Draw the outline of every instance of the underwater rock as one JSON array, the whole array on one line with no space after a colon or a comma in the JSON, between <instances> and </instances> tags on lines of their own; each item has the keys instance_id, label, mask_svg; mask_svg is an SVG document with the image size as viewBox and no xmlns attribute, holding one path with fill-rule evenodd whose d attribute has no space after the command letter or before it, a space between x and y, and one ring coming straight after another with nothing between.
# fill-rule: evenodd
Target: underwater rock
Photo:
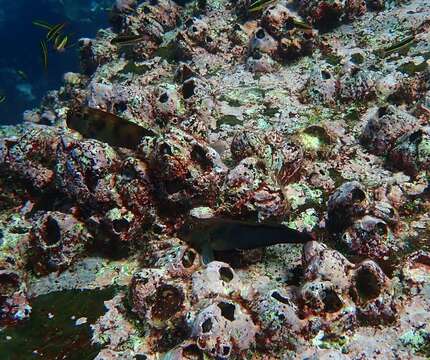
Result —
<instances>
[{"instance_id":1,"label":"underwater rock","mask_svg":"<svg viewBox=\"0 0 430 360\"><path fill-rule=\"evenodd\" d=\"M370 109L366 114L364 119L367 123L361 135L360 142L373 153L377 155L385 155L392 147L400 136L416 128L419 124L416 118L405 112L399 108L397 108L391 105Z\"/></svg>"},{"instance_id":2,"label":"underwater rock","mask_svg":"<svg viewBox=\"0 0 430 360\"><path fill-rule=\"evenodd\" d=\"M420 171L424 170L427 171L430 169L430 127L424 127L406 134L399 138L389 153L388 158L389 164L396 168L404 171L409 176L416 177Z\"/></svg>"},{"instance_id":3,"label":"underwater rock","mask_svg":"<svg viewBox=\"0 0 430 360\"><path fill-rule=\"evenodd\" d=\"M358 255L380 260L387 259L389 255L398 249L395 243L395 238L392 232L386 222L380 219L370 216L364 216L363 218L359 219L343 233L340 239L341 243L352 253Z\"/></svg>"},{"instance_id":4,"label":"underwater rock","mask_svg":"<svg viewBox=\"0 0 430 360\"><path fill-rule=\"evenodd\" d=\"M362 0L354 0L350 1L342 0L328 1L300 0L299 5L300 13L311 23L318 27L325 30L333 27L344 21L350 21L362 15L366 12L366 3Z\"/></svg>"},{"instance_id":5,"label":"underwater rock","mask_svg":"<svg viewBox=\"0 0 430 360\"><path fill-rule=\"evenodd\" d=\"M219 192L220 183L226 174L226 168L216 151L178 128L172 128L169 132L154 140L153 147L149 155L149 164L153 181L156 185L156 193L159 199L165 201L165 206L172 206L173 204L177 206L188 208L198 205L210 205L214 203L215 199Z\"/></svg>"},{"instance_id":6,"label":"underwater rock","mask_svg":"<svg viewBox=\"0 0 430 360\"><path fill-rule=\"evenodd\" d=\"M192 336L197 338L196 342L198 347L212 356L226 358L238 356L251 347L255 342L255 336L257 329L253 323L250 315L239 304L229 300L217 300L202 309L197 315L193 325Z\"/></svg>"},{"instance_id":7,"label":"underwater rock","mask_svg":"<svg viewBox=\"0 0 430 360\"><path fill-rule=\"evenodd\" d=\"M330 230L336 232L340 231L353 223L355 219L365 214L369 207L369 201L368 196L363 186L359 182L353 181L355 182L348 182L341 185L330 197L327 204L328 218L327 224Z\"/></svg>"},{"instance_id":8,"label":"underwater rock","mask_svg":"<svg viewBox=\"0 0 430 360\"><path fill-rule=\"evenodd\" d=\"M91 242L92 237L87 230L84 224L78 220L73 215L57 212L47 212L43 214L36 214L30 237L30 261L33 265L35 271L39 273L63 270L70 266L75 259L82 255Z\"/></svg>"}]
</instances>

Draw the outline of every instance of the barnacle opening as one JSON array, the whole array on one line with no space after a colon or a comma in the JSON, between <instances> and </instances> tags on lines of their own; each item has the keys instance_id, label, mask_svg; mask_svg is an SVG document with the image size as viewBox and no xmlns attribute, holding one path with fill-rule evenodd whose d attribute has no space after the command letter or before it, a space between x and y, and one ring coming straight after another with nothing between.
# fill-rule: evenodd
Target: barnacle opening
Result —
<instances>
[{"instance_id":1,"label":"barnacle opening","mask_svg":"<svg viewBox=\"0 0 430 360\"><path fill-rule=\"evenodd\" d=\"M209 318L207 319L203 322L201 326L203 334L204 333L209 333L212 328L212 322L211 318Z\"/></svg>"},{"instance_id":2,"label":"barnacle opening","mask_svg":"<svg viewBox=\"0 0 430 360\"><path fill-rule=\"evenodd\" d=\"M359 298L363 301L368 301L378 297L381 291L381 285L376 275L368 269L364 268L363 269L359 269L355 277L355 285Z\"/></svg>"},{"instance_id":3,"label":"barnacle opening","mask_svg":"<svg viewBox=\"0 0 430 360\"><path fill-rule=\"evenodd\" d=\"M218 305L221 311L221 315L225 318L230 321L234 321L235 319L234 312L235 314L235 307L233 304L225 302L220 302Z\"/></svg>"},{"instance_id":4,"label":"barnacle opening","mask_svg":"<svg viewBox=\"0 0 430 360\"><path fill-rule=\"evenodd\" d=\"M56 244L60 242L61 238L61 229L58 223L54 218L50 217L49 217L46 222L45 227L46 234L45 239L45 243L49 246L55 245Z\"/></svg>"},{"instance_id":5,"label":"barnacle opening","mask_svg":"<svg viewBox=\"0 0 430 360\"><path fill-rule=\"evenodd\" d=\"M222 267L219 269L220 279L225 282L229 282L232 280L233 280L234 275L231 269L227 267Z\"/></svg>"},{"instance_id":6,"label":"barnacle opening","mask_svg":"<svg viewBox=\"0 0 430 360\"><path fill-rule=\"evenodd\" d=\"M327 289L323 291L322 295L322 299L324 306L324 311L328 312L329 313L333 313L337 312L341 309L343 304L341 300L334 290L330 289Z\"/></svg>"},{"instance_id":7,"label":"barnacle opening","mask_svg":"<svg viewBox=\"0 0 430 360\"><path fill-rule=\"evenodd\" d=\"M192 344L187 346L183 349L182 354L184 359L195 360L202 360L204 359L202 350L200 350L196 344Z\"/></svg>"},{"instance_id":8,"label":"barnacle opening","mask_svg":"<svg viewBox=\"0 0 430 360\"><path fill-rule=\"evenodd\" d=\"M191 250L186 250L183 255L182 258L182 263L185 268L187 268L191 267L194 263L196 256L195 252Z\"/></svg>"},{"instance_id":9,"label":"barnacle opening","mask_svg":"<svg viewBox=\"0 0 430 360\"><path fill-rule=\"evenodd\" d=\"M123 218L121 219L116 219L112 221L112 226L115 233L121 233L127 231L130 225L129 221Z\"/></svg>"},{"instance_id":10,"label":"barnacle opening","mask_svg":"<svg viewBox=\"0 0 430 360\"><path fill-rule=\"evenodd\" d=\"M190 79L186 81L185 81L182 86L182 92L184 99L187 99L195 95L195 91L196 85L194 81L195 80Z\"/></svg>"},{"instance_id":11,"label":"barnacle opening","mask_svg":"<svg viewBox=\"0 0 430 360\"><path fill-rule=\"evenodd\" d=\"M351 198L353 202L360 202L364 200L365 200L366 196L363 190L362 190L358 188L354 188L351 193Z\"/></svg>"}]
</instances>

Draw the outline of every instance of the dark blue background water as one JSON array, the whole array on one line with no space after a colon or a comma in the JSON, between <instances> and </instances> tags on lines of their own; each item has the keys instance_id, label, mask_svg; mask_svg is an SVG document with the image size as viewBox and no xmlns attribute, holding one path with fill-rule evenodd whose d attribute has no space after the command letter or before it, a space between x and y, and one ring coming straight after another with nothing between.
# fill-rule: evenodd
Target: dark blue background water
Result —
<instances>
[{"instance_id":1,"label":"dark blue background water","mask_svg":"<svg viewBox=\"0 0 430 360\"><path fill-rule=\"evenodd\" d=\"M24 110L33 108L39 104L42 96L49 90L58 88L62 82L62 75L68 71L79 71L79 64L78 51L76 47L67 50L63 53L53 52L49 54L49 69L45 72L42 65L40 45L39 41L46 36L46 31L31 24L33 20L43 20L54 24L62 22L68 22L65 33L72 33L74 42L81 37L94 37L98 29L108 26L108 9L113 4L114 0L4 0L0 0L0 95L6 95L6 101L0 104L0 125L17 123L22 121L22 114ZM28 79L24 80L16 73L20 69L27 75Z\"/></svg>"}]
</instances>

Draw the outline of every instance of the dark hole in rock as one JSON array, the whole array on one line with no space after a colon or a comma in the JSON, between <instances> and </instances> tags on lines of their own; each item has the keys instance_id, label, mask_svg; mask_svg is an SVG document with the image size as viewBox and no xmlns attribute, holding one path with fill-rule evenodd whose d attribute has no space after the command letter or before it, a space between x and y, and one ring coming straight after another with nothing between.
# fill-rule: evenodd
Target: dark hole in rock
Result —
<instances>
[{"instance_id":1,"label":"dark hole in rock","mask_svg":"<svg viewBox=\"0 0 430 360\"><path fill-rule=\"evenodd\" d=\"M168 101L169 97L167 93L164 93L160 95L159 100L162 103L166 103Z\"/></svg>"},{"instance_id":2,"label":"dark hole in rock","mask_svg":"<svg viewBox=\"0 0 430 360\"><path fill-rule=\"evenodd\" d=\"M252 57L252 58L256 60L260 60L262 58L262 54L260 52L257 51L253 52Z\"/></svg>"},{"instance_id":3,"label":"dark hole in rock","mask_svg":"<svg viewBox=\"0 0 430 360\"><path fill-rule=\"evenodd\" d=\"M278 301L282 303L287 305L291 305L290 301L289 299L284 297L281 295L276 291L274 291L271 296Z\"/></svg>"},{"instance_id":4,"label":"dark hole in rock","mask_svg":"<svg viewBox=\"0 0 430 360\"><path fill-rule=\"evenodd\" d=\"M293 29L295 27L294 22L295 21L291 18L289 18L289 20L288 18L284 24L284 30L288 30L286 31Z\"/></svg>"},{"instance_id":5,"label":"dark hole in rock","mask_svg":"<svg viewBox=\"0 0 430 360\"><path fill-rule=\"evenodd\" d=\"M196 26L193 26L192 29L193 32L197 32L198 30Z\"/></svg>"},{"instance_id":6,"label":"dark hole in rock","mask_svg":"<svg viewBox=\"0 0 430 360\"><path fill-rule=\"evenodd\" d=\"M193 360L202 360L204 359L203 354L203 352L199 349L197 345L193 344L192 344L190 345L189 345L183 349L182 354L184 359Z\"/></svg>"},{"instance_id":7,"label":"dark hole in rock","mask_svg":"<svg viewBox=\"0 0 430 360\"><path fill-rule=\"evenodd\" d=\"M180 183L176 180L167 180L165 183L165 188L167 193L170 195L180 192L183 188L182 184Z\"/></svg>"},{"instance_id":8,"label":"dark hole in rock","mask_svg":"<svg viewBox=\"0 0 430 360\"><path fill-rule=\"evenodd\" d=\"M263 29L259 29L256 33L256 38L261 39L263 39L265 36L265 31Z\"/></svg>"},{"instance_id":9,"label":"dark hole in rock","mask_svg":"<svg viewBox=\"0 0 430 360\"><path fill-rule=\"evenodd\" d=\"M209 43L213 42L213 39L209 36L206 37L206 42Z\"/></svg>"},{"instance_id":10,"label":"dark hole in rock","mask_svg":"<svg viewBox=\"0 0 430 360\"><path fill-rule=\"evenodd\" d=\"M185 26L188 28L192 26L194 22L194 21L191 17L189 20L188 18L185 22Z\"/></svg>"},{"instance_id":11,"label":"dark hole in rock","mask_svg":"<svg viewBox=\"0 0 430 360\"><path fill-rule=\"evenodd\" d=\"M195 93L196 84L195 84L194 80L191 79L184 82L182 88L182 93L184 98L187 99L193 96Z\"/></svg>"},{"instance_id":12,"label":"dark hole in rock","mask_svg":"<svg viewBox=\"0 0 430 360\"><path fill-rule=\"evenodd\" d=\"M57 244L61 239L61 229L58 223L54 218L50 217L49 217L46 222L45 228L46 232L45 243L50 246L51 245Z\"/></svg>"},{"instance_id":13,"label":"dark hole in rock","mask_svg":"<svg viewBox=\"0 0 430 360\"><path fill-rule=\"evenodd\" d=\"M203 322L201 326L202 328L203 333L208 333L212 328L212 320L209 318L207 319Z\"/></svg>"},{"instance_id":14,"label":"dark hole in rock","mask_svg":"<svg viewBox=\"0 0 430 360\"><path fill-rule=\"evenodd\" d=\"M42 117L39 122L40 125L52 125L52 121L45 117Z\"/></svg>"},{"instance_id":15,"label":"dark hole in rock","mask_svg":"<svg viewBox=\"0 0 430 360\"><path fill-rule=\"evenodd\" d=\"M182 263L185 268L187 268L191 267L194 263L196 256L195 252L191 250L188 250L184 252L182 259Z\"/></svg>"},{"instance_id":16,"label":"dark hole in rock","mask_svg":"<svg viewBox=\"0 0 430 360\"><path fill-rule=\"evenodd\" d=\"M363 63L364 59L363 55L359 53L355 53L351 55L351 61L356 64L360 64Z\"/></svg>"},{"instance_id":17,"label":"dark hole in rock","mask_svg":"<svg viewBox=\"0 0 430 360\"><path fill-rule=\"evenodd\" d=\"M415 132L410 135L409 136L409 141L413 143L418 143L422 141L422 136L423 134L421 130Z\"/></svg>"},{"instance_id":18,"label":"dark hole in rock","mask_svg":"<svg viewBox=\"0 0 430 360\"><path fill-rule=\"evenodd\" d=\"M0 247L3 243L3 239L4 237L3 232L0 228Z\"/></svg>"},{"instance_id":19,"label":"dark hole in rock","mask_svg":"<svg viewBox=\"0 0 430 360\"><path fill-rule=\"evenodd\" d=\"M388 108L385 106L378 108L378 117L380 118L387 114Z\"/></svg>"},{"instance_id":20,"label":"dark hole in rock","mask_svg":"<svg viewBox=\"0 0 430 360\"><path fill-rule=\"evenodd\" d=\"M232 349L228 346L223 346L223 356L228 356L230 352L230 349Z\"/></svg>"},{"instance_id":21,"label":"dark hole in rock","mask_svg":"<svg viewBox=\"0 0 430 360\"><path fill-rule=\"evenodd\" d=\"M218 305L221 311L221 315L225 318L230 321L234 321L235 319L234 313L235 311L235 307L233 304L225 302L220 302Z\"/></svg>"},{"instance_id":22,"label":"dark hole in rock","mask_svg":"<svg viewBox=\"0 0 430 360\"><path fill-rule=\"evenodd\" d=\"M123 218L124 219L116 219L112 221L113 230L117 233L119 233L127 231L129 227L129 221Z\"/></svg>"},{"instance_id":23,"label":"dark hole in rock","mask_svg":"<svg viewBox=\"0 0 430 360\"><path fill-rule=\"evenodd\" d=\"M325 80L327 80L331 78L331 74L327 71L323 70L324 71L321 71L322 78Z\"/></svg>"},{"instance_id":24,"label":"dark hole in rock","mask_svg":"<svg viewBox=\"0 0 430 360\"><path fill-rule=\"evenodd\" d=\"M366 301L373 299L379 296L381 290L379 281L375 274L365 268L358 270L358 271L355 277L355 284L357 293L361 300Z\"/></svg>"},{"instance_id":25,"label":"dark hole in rock","mask_svg":"<svg viewBox=\"0 0 430 360\"><path fill-rule=\"evenodd\" d=\"M387 228L386 224L382 222L378 222L375 226L375 231L377 235L383 236L387 234Z\"/></svg>"},{"instance_id":26,"label":"dark hole in rock","mask_svg":"<svg viewBox=\"0 0 430 360\"><path fill-rule=\"evenodd\" d=\"M122 173L123 177L127 180L130 180L138 178L139 176L138 172L137 172L133 166L129 165L124 168Z\"/></svg>"},{"instance_id":27,"label":"dark hole in rock","mask_svg":"<svg viewBox=\"0 0 430 360\"><path fill-rule=\"evenodd\" d=\"M14 273L9 272L7 273L0 273L0 294L5 295L11 295L13 291L15 291L19 286L19 277L18 275Z\"/></svg>"},{"instance_id":28,"label":"dark hole in rock","mask_svg":"<svg viewBox=\"0 0 430 360\"><path fill-rule=\"evenodd\" d=\"M338 295L333 290L329 289L325 290L322 295L322 299L324 304L324 311L328 312L329 313L333 313L339 311L342 307L342 302Z\"/></svg>"},{"instance_id":29,"label":"dark hole in rock","mask_svg":"<svg viewBox=\"0 0 430 360\"><path fill-rule=\"evenodd\" d=\"M234 23L233 30L236 31L240 31L241 30L241 26L240 25L236 23L235 25Z\"/></svg>"},{"instance_id":30,"label":"dark hole in rock","mask_svg":"<svg viewBox=\"0 0 430 360\"><path fill-rule=\"evenodd\" d=\"M125 101L121 101L119 102L114 104L114 109L118 112L122 112L126 110L127 108L127 103Z\"/></svg>"},{"instance_id":31,"label":"dark hole in rock","mask_svg":"<svg viewBox=\"0 0 430 360\"><path fill-rule=\"evenodd\" d=\"M191 159L196 162L201 166L203 170L207 170L211 168L211 162L207 157L206 151L203 148L199 146L194 146L191 152Z\"/></svg>"},{"instance_id":32,"label":"dark hole in rock","mask_svg":"<svg viewBox=\"0 0 430 360\"><path fill-rule=\"evenodd\" d=\"M156 291L154 302L152 309L152 315L156 318L162 320L167 320L180 310L183 302L184 296L181 290L171 285L161 285Z\"/></svg>"},{"instance_id":33,"label":"dark hole in rock","mask_svg":"<svg viewBox=\"0 0 430 360\"><path fill-rule=\"evenodd\" d=\"M152 11L151 10L148 6L145 6L141 9L143 9L144 14L148 14Z\"/></svg>"},{"instance_id":34,"label":"dark hole in rock","mask_svg":"<svg viewBox=\"0 0 430 360\"><path fill-rule=\"evenodd\" d=\"M147 360L147 356L145 355L140 354L136 354L135 356L135 360Z\"/></svg>"},{"instance_id":35,"label":"dark hole in rock","mask_svg":"<svg viewBox=\"0 0 430 360\"><path fill-rule=\"evenodd\" d=\"M87 170L85 174L85 183L89 191L93 193L96 191L98 184L99 179L93 174L92 174L91 170Z\"/></svg>"},{"instance_id":36,"label":"dark hole in rock","mask_svg":"<svg viewBox=\"0 0 430 360\"><path fill-rule=\"evenodd\" d=\"M231 269L227 267L222 267L219 269L220 279L225 282L229 282L233 279L234 275Z\"/></svg>"},{"instance_id":37,"label":"dark hole in rock","mask_svg":"<svg viewBox=\"0 0 430 360\"><path fill-rule=\"evenodd\" d=\"M160 153L164 155L172 155L172 151L169 145L167 144L162 144L160 147Z\"/></svg>"},{"instance_id":38,"label":"dark hole in rock","mask_svg":"<svg viewBox=\"0 0 430 360\"><path fill-rule=\"evenodd\" d=\"M363 190L362 190L358 188L354 188L351 193L351 198L353 202L360 202L364 200L365 200L366 196Z\"/></svg>"}]
</instances>

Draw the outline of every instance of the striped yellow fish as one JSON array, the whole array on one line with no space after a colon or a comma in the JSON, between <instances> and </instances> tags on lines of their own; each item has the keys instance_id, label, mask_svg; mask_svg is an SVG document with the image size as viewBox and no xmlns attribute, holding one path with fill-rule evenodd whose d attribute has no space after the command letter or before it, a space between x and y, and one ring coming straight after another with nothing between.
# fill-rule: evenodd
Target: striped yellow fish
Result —
<instances>
[{"instance_id":1,"label":"striped yellow fish","mask_svg":"<svg viewBox=\"0 0 430 360\"><path fill-rule=\"evenodd\" d=\"M48 66L48 53L47 46L44 40L41 40L40 43L40 45L42 53L42 62L45 69L46 70Z\"/></svg>"}]
</instances>

